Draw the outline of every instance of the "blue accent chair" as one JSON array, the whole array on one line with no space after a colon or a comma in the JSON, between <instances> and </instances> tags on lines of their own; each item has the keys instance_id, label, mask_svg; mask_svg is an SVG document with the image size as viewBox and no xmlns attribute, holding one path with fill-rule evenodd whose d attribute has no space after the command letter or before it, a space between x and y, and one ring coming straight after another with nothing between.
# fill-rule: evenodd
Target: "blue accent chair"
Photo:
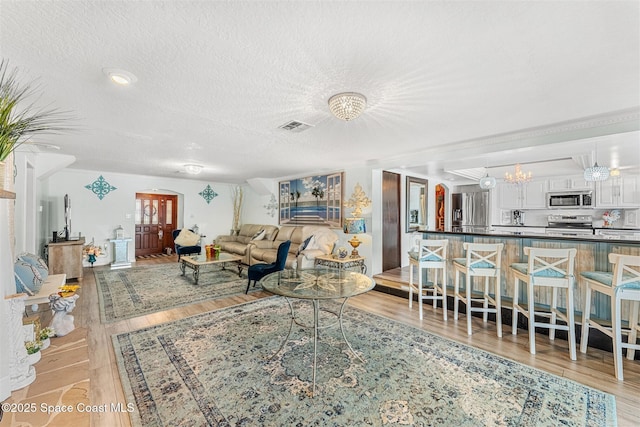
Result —
<instances>
[{"instance_id":1,"label":"blue accent chair","mask_svg":"<svg viewBox=\"0 0 640 427\"><path fill-rule=\"evenodd\" d=\"M288 240L281 243L278 248L276 262L269 264L254 264L248 268L248 284L245 292L247 295L252 281L254 282L253 286L255 287L257 281L261 280L265 276L271 273L284 270L285 265L291 241Z\"/></svg>"},{"instance_id":2,"label":"blue accent chair","mask_svg":"<svg viewBox=\"0 0 640 427\"><path fill-rule=\"evenodd\" d=\"M188 246L182 246L175 243L175 239L177 238L181 231L181 229L177 229L172 231L172 235L174 242L175 251L178 256L178 261L180 261L181 254L182 255L200 254L202 249L200 245ZM192 231L194 230L189 230Z\"/></svg>"}]
</instances>

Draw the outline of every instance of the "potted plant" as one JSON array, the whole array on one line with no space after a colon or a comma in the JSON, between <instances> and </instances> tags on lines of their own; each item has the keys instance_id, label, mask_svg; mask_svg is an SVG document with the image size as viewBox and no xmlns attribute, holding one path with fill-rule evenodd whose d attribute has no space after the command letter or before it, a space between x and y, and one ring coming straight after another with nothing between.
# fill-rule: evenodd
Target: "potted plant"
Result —
<instances>
[{"instance_id":1,"label":"potted plant","mask_svg":"<svg viewBox=\"0 0 640 427\"><path fill-rule=\"evenodd\" d=\"M41 351L41 343L38 341L28 341L24 343L27 351L27 361L30 366L36 363L40 360L41 356L40 349Z\"/></svg>"},{"instance_id":2,"label":"potted plant","mask_svg":"<svg viewBox=\"0 0 640 427\"><path fill-rule=\"evenodd\" d=\"M33 82L22 84L17 80L17 69L9 69L8 61L3 59L0 63L0 188L4 188L5 161L14 150L36 134L51 133L69 129L65 124L69 117L63 112L53 109L44 109L37 107L28 99L37 94L38 86L33 86Z\"/></svg>"},{"instance_id":3,"label":"potted plant","mask_svg":"<svg viewBox=\"0 0 640 427\"><path fill-rule=\"evenodd\" d=\"M43 350L49 347L50 343L50 338L54 336L55 336L55 332L53 328L49 327L44 327L46 328L41 329L38 336L38 339L41 343L41 349Z\"/></svg>"}]
</instances>

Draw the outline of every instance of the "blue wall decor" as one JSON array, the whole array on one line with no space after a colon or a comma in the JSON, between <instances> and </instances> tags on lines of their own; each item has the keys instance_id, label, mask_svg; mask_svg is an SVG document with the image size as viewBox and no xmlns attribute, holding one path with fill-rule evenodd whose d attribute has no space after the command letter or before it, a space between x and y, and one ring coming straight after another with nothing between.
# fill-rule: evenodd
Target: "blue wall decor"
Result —
<instances>
[{"instance_id":1,"label":"blue wall decor","mask_svg":"<svg viewBox=\"0 0 640 427\"><path fill-rule=\"evenodd\" d=\"M207 186L204 190L199 193L205 200L209 205L210 201L218 195L210 186L211 185L207 185Z\"/></svg>"},{"instance_id":2,"label":"blue wall decor","mask_svg":"<svg viewBox=\"0 0 640 427\"><path fill-rule=\"evenodd\" d=\"M99 176L99 178L90 184L84 187L90 190L101 200L110 192L117 189L117 188L109 184L103 177L104 176Z\"/></svg>"}]
</instances>

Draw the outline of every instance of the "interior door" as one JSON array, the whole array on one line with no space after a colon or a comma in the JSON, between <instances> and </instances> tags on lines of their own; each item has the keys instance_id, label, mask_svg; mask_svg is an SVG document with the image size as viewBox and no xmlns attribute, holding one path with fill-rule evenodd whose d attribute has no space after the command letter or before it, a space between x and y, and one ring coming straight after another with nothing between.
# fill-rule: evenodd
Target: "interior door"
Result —
<instances>
[{"instance_id":1,"label":"interior door","mask_svg":"<svg viewBox=\"0 0 640 427\"><path fill-rule=\"evenodd\" d=\"M383 271L390 270L401 266L400 252L401 248L400 210L401 178L399 174L383 171L382 186L383 212L383 227L382 231L383 235L383 252L382 263Z\"/></svg>"},{"instance_id":2,"label":"interior door","mask_svg":"<svg viewBox=\"0 0 640 427\"><path fill-rule=\"evenodd\" d=\"M136 205L135 246L135 256L141 256L162 253L166 247L173 248L173 244L172 231L176 228L177 210L177 196L173 195L138 193L136 195Z\"/></svg>"}]
</instances>

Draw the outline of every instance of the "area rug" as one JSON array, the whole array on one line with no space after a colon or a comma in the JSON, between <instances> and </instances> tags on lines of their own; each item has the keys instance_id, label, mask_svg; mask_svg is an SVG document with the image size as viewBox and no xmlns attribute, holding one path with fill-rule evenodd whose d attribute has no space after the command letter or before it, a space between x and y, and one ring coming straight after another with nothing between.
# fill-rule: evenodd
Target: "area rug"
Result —
<instances>
[{"instance_id":1,"label":"area rug","mask_svg":"<svg viewBox=\"0 0 640 427\"><path fill-rule=\"evenodd\" d=\"M318 351L316 395L311 396L313 343L311 330L296 326L283 352L270 359L280 346L289 328L289 308L284 298L272 297L112 337L127 401L134 403L137 409L130 413L133 426L209 425L214 426L415 426L438 425L473 426L490 425L533 426L616 426L615 400L613 396L585 386L352 307L346 307L343 320L346 334L353 347L367 362L362 362L348 350L338 328L321 329ZM313 311L301 302L294 304L309 322ZM322 312L321 320L329 321L327 313Z\"/></svg>"},{"instance_id":2,"label":"area rug","mask_svg":"<svg viewBox=\"0 0 640 427\"><path fill-rule=\"evenodd\" d=\"M207 266L206 270L201 270L198 285L195 285L191 269L187 269L183 277L178 263L135 267L128 269L111 270L108 266L93 268L98 291L101 318L103 323L113 322L208 300L244 293L247 285L247 278L245 272L239 278L236 266L223 270L218 266ZM261 289L259 284L251 287L250 292Z\"/></svg>"}]
</instances>

